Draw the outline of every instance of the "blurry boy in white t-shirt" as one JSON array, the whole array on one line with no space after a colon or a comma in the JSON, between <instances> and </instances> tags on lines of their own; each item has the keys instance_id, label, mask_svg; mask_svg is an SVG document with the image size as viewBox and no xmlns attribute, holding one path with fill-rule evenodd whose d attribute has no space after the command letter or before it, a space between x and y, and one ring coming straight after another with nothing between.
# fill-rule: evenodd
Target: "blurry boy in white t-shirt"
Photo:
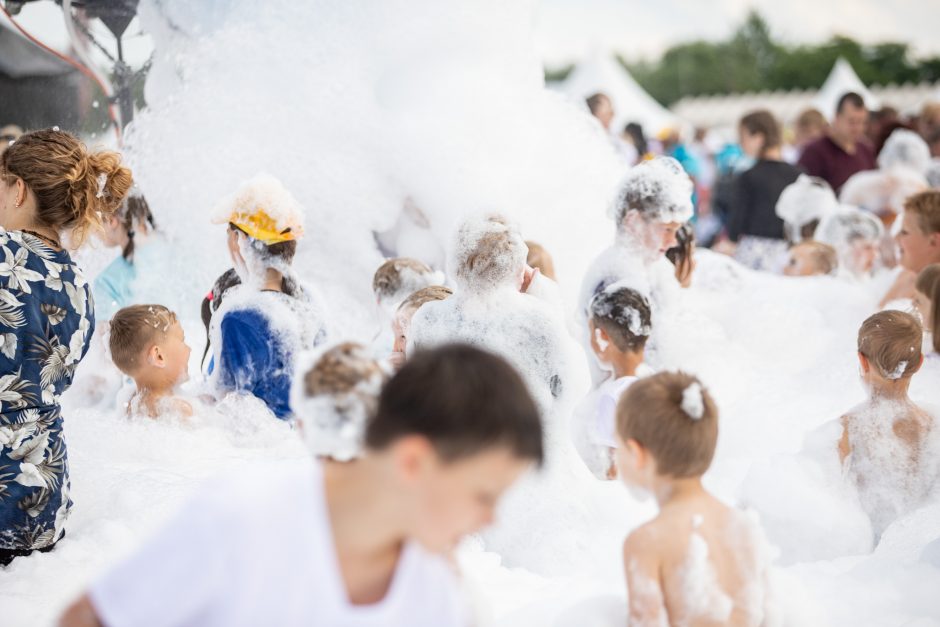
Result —
<instances>
[{"instance_id":1,"label":"blurry boy in white t-shirt","mask_svg":"<svg viewBox=\"0 0 940 627\"><path fill-rule=\"evenodd\" d=\"M269 625L307 627L344 625L371 626L447 627L467 624L454 571L445 556L462 537L491 523L499 496L534 462L540 464L544 453L539 413L520 376L502 358L468 346L450 345L414 355L384 388L364 433L364 454L354 461L318 463L311 459L250 467L203 492L128 560L98 580L66 612L60 624L66 627L109 625L227 627Z\"/></svg>"},{"instance_id":2,"label":"blurry boy in white t-shirt","mask_svg":"<svg viewBox=\"0 0 940 627\"><path fill-rule=\"evenodd\" d=\"M576 448L588 467L599 479L613 479L616 475L612 456L617 446L615 424L615 409L620 396L637 378L644 365L645 346L651 332L651 311L649 301L636 290L615 283L599 293L592 300L589 307L589 326L591 347L600 363L611 370L613 375L587 396L576 411L573 427Z\"/></svg>"}]
</instances>

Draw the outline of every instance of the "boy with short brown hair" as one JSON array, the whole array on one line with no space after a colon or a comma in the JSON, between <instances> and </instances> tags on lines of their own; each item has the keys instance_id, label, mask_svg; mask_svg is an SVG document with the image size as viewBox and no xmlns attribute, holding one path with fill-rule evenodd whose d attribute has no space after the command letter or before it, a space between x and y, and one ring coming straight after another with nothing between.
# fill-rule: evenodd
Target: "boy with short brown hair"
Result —
<instances>
[{"instance_id":1,"label":"boy with short brown hair","mask_svg":"<svg viewBox=\"0 0 940 627\"><path fill-rule=\"evenodd\" d=\"M843 433L838 445L839 456L857 487L862 505L872 522L875 534L879 536L892 521L921 503L938 476L938 468L934 462L936 452L928 453L936 420L910 399L908 393L911 380L923 363L922 345L923 333L922 326L914 316L905 312L889 310L876 313L864 321L859 330L857 343L861 377L870 397L867 401L853 408L841 418Z\"/></svg>"},{"instance_id":2,"label":"boy with short brown hair","mask_svg":"<svg viewBox=\"0 0 940 627\"><path fill-rule=\"evenodd\" d=\"M360 627L466 627L470 622L452 565L446 557L463 537L491 523L501 496L520 475L544 459L541 416L522 379L504 359L468 346L452 345L418 353L383 387L376 406L368 402L362 456L352 463L282 460L252 465L205 488L129 559L101 577L66 612L59 625L66 627L150 625L217 627L356 625ZM331 398L341 386L315 379L298 384L303 396L314 397L326 389ZM328 377L374 378L368 365L365 372L330 367ZM299 412L318 408L297 404Z\"/></svg>"},{"instance_id":3,"label":"boy with short brown hair","mask_svg":"<svg viewBox=\"0 0 940 627\"><path fill-rule=\"evenodd\" d=\"M624 542L624 560L629 596L629 623L647 625L682 624L761 625L768 621L768 567L761 532L746 515L723 504L703 488L701 478L711 464L718 436L718 410L711 396L695 377L681 372L663 372L635 382L621 398L617 410L618 447L616 459L619 476L632 489L651 493L660 505L657 518L633 531Z\"/></svg>"},{"instance_id":4,"label":"boy with short brown hair","mask_svg":"<svg viewBox=\"0 0 940 627\"><path fill-rule=\"evenodd\" d=\"M191 349L186 343L183 330L175 314L163 305L131 305L118 311L111 320L109 344L112 359L117 368L126 375L134 379L138 391L127 407L128 414L142 413L152 418L168 413L189 417L193 414L192 406L186 401L175 396L175 388L188 379L188 365Z\"/></svg>"}]
</instances>

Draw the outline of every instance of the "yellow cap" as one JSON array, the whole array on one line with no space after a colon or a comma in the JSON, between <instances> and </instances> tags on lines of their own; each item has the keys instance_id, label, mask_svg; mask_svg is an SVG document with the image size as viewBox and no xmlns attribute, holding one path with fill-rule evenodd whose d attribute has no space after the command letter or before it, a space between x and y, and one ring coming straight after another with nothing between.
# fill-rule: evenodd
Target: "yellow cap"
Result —
<instances>
[{"instance_id":1,"label":"yellow cap","mask_svg":"<svg viewBox=\"0 0 940 627\"><path fill-rule=\"evenodd\" d=\"M271 245L288 241L294 241L302 237L304 232L302 225L298 224L292 224L283 229L278 230L275 220L263 209L257 209L251 214L243 212L233 212L228 221L236 226L250 237L262 242L267 245Z\"/></svg>"}]
</instances>

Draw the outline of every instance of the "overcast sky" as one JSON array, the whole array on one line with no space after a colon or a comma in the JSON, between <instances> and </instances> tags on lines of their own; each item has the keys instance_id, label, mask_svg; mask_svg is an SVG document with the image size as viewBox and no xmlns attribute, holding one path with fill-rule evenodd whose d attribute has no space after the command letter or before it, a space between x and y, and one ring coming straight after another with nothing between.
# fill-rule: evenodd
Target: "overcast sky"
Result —
<instances>
[{"instance_id":1,"label":"overcast sky","mask_svg":"<svg viewBox=\"0 0 940 627\"><path fill-rule=\"evenodd\" d=\"M595 46L612 49L621 53L628 59L655 58L672 44L693 39L722 39L735 30L751 8L757 9L769 22L773 36L788 43L820 42L835 34L844 34L863 42L898 41L910 43L916 55L927 56L940 55L940 0L560 0L541 0L536 19L536 36L546 65L555 66L575 61Z\"/></svg>"},{"instance_id":2,"label":"overcast sky","mask_svg":"<svg viewBox=\"0 0 940 627\"><path fill-rule=\"evenodd\" d=\"M540 0L535 17L535 34L543 58L550 67L575 62L595 47L615 50L630 60L656 57L672 44L697 38L720 39L727 36L742 22L750 8L756 8L766 17L776 38L791 43L820 42L837 33L847 35L866 43L890 40L910 43L916 55L927 56L940 55L940 0ZM55 47L62 47L68 42L60 8L50 0L26 3L18 19L24 26ZM132 64L139 65L148 57L151 44L148 36L140 35L136 20L128 30L128 34L139 33L126 41L126 52ZM95 30L102 33L101 40L110 43L111 39L99 22Z\"/></svg>"}]
</instances>

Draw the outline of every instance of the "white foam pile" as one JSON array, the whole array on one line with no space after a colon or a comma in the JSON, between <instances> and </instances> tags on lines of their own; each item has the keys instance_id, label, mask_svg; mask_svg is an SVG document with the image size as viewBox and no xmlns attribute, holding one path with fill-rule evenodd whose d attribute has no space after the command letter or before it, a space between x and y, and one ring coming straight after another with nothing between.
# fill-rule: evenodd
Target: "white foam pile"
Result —
<instances>
[{"instance_id":1,"label":"white foam pile","mask_svg":"<svg viewBox=\"0 0 940 627\"><path fill-rule=\"evenodd\" d=\"M566 314L577 310L578 286L590 262L611 240L615 228L606 213L623 173L604 136L581 109L546 90L531 37L534 2L399 0L367 4L334 0L214 0L141 0L141 21L153 35L158 54L146 86L148 105L129 130L127 151L141 187L167 236L163 254L142 256L138 297L176 309L194 347L192 372L201 354L199 304L217 276L230 267L224 226L210 224L210 209L244 180L262 171L276 175L304 209L306 233L293 266L298 276L321 293L332 340L367 341L376 334L371 276L382 260L373 235L398 225L409 197L427 219L426 240L450 250L457 225L468 215L504 213L526 238L544 244L555 259ZM940 622L940 515L936 499L888 524L877 546L857 498L844 497L832 429L823 427L865 398L858 380L855 333L879 298L869 285L822 277L797 280L754 273L702 250L692 288L658 300L648 361L654 368L678 368L698 376L715 399L721 413L718 451L705 482L721 499L757 508L770 541L779 547L777 601L790 625L926 625ZM307 454L299 437L249 399L229 399L212 409L197 404L191 424L128 420L105 399L96 409L82 409L78 392L66 397L64 411L75 509L65 538L53 552L17 560L0 574L0 624L46 626L91 579L141 542L204 479L260 458L292 458ZM541 476L526 479L509 495L496 528L466 542L458 554L486 625L623 625L626 611L621 544L626 534L653 514L652 504L638 502L616 482L597 482L573 452L565 423L573 405L587 391L587 362L580 354L555 372L509 333L500 346L544 385L543 406L549 407L549 466ZM456 297L425 308L443 323L456 311L466 320L509 319L505 328L519 328L519 312L495 296L471 305ZM914 377L913 398L940 404L940 362L932 360ZM560 395L551 395L554 374L561 380ZM464 323L459 332L472 336L475 327Z\"/></svg>"}]
</instances>

